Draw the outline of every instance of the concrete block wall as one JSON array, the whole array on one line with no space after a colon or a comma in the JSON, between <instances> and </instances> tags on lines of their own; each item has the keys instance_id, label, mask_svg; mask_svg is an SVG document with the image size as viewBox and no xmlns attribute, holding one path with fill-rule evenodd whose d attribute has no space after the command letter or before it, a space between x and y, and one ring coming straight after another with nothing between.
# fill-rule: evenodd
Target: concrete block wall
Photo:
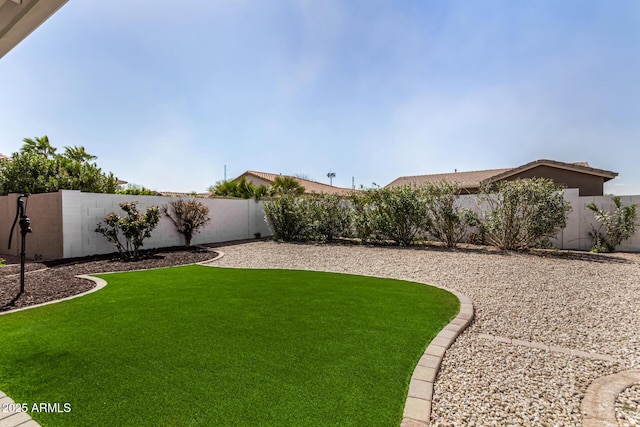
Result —
<instances>
[{"instance_id":1,"label":"concrete block wall","mask_svg":"<svg viewBox=\"0 0 640 427\"><path fill-rule=\"evenodd\" d=\"M73 190L62 190L56 193L29 195L26 214L31 218L33 231L27 238L27 258L49 260L115 252L115 246L95 231L96 225L112 212L123 213L118 203L138 200L138 207L142 212L149 206L163 206L178 197L143 196L84 193ZM264 238L272 234L264 220L263 201L224 199L197 199L209 207L212 220L200 233L194 236L192 244L204 244L253 238L258 231ZM560 249L589 250L593 244L588 234L592 224L597 227L593 214L586 206L592 202L607 210L614 210L612 196L595 196L579 197L577 189L567 189L564 198L571 203L572 210L569 214L566 228L559 233L552 243ZM15 216L17 195L0 196L0 254L18 255L19 251L19 226L15 229L11 251L7 249L10 227ZM184 240L168 217L162 216L158 226L144 244L145 249L184 245ZM634 236L623 243L617 250L640 252L640 225ZM461 196L461 205L479 212L486 207L486 203L478 205L475 195ZM640 196L620 196L623 206L640 203Z\"/></svg>"},{"instance_id":2,"label":"concrete block wall","mask_svg":"<svg viewBox=\"0 0 640 427\"><path fill-rule=\"evenodd\" d=\"M615 211L615 205L612 200L612 196L579 196L579 189L565 189L563 198L571 204L571 211L568 215L566 227L552 240L552 244L559 249L576 250L590 250L594 243L588 233L592 230L592 225L597 228L600 224L594 219L593 212L585 206L593 202L601 208L610 211ZM460 206L473 210L481 215L483 210L488 208L487 202L477 203L477 195L461 195L459 201ZM638 226L636 232L632 238L623 242L617 249L619 251L640 252L640 216L637 220ZM635 203L640 207L640 196L619 196L624 207Z\"/></svg>"},{"instance_id":3,"label":"concrete block wall","mask_svg":"<svg viewBox=\"0 0 640 427\"><path fill-rule=\"evenodd\" d=\"M572 234L570 239L565 237L564 249L590 250L594 241L587 235L592 229L592 225L598 228L599 224L594 218L593 212L585 207L591 203L595 203L599 208L610 211L615 211L615 206L611 196L590 196L586 197L581 197L567 198L572 204L573 211L571 221L571 228L567 227ZM616 250L621 251L640 252L640 217L635 221L638 225L636 232L630 239L623 242ZM622 206L626 206L636 204L640 207L640 196L619 196L621 201Z\"/></svg>"},{"instance_id":4,"label":"concrete block wall","mask_svg":"<svg viewBox=\"0 0 640 427\"><path fill-rule=\"evenodd\" d=\"M122 202L138 201L138 209L143 213L149 206L163 206L179 197L141 196L87 193L73 190L61 190L62 198L63 246L63 257L66 258L115 252L115 246L100 234L95 232L96 225L104 220L109 213L114 212L125 215L119 206ZM209 207L211 220L192 240L192 244L202 244L254 238L255 233L260 232L262 236L272 235L264 219L263 201L224 199L201 199L199 201ZM184 237L178 233L170 219L162 215L159 224L152 232L150 238L145 240L143 248L148 249L184 245Z\"/></svg>"}]
</instances>

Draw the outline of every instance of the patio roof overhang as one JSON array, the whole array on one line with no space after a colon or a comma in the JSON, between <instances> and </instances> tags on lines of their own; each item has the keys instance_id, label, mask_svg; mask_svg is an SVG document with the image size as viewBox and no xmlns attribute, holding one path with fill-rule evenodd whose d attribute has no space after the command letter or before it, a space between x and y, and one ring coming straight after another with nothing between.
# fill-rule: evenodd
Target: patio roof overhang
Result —
<instances>
[{"instance_id":1,"label":"patio roof overhang","mask_svg":"<svg viewBox=\"0 0 640 427\"><path fill-rule=\"evenodd\" d=\"M51 16L62 6L69 0L0 0L0 59L4 56Z\"/></svg>"}]
</instances>

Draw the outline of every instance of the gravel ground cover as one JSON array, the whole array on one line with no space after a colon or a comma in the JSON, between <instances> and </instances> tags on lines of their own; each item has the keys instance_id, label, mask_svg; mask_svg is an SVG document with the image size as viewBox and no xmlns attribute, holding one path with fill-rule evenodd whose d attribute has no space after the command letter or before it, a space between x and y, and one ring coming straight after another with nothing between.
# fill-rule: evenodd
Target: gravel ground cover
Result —
<instances>
[{"instance_id":1,"label":"gravel ground cover","mask_svg":"<svg viewBox=\"0 0 640 427\"><path fill-rule=\"evenodd\" d=\"M589 384L598 377L640 366L640 332L636 322L640 317L640 254L595 254L575 252L540 251L532 253L517 253L469 247L453 250L435 247L421 248L401 248L340 245L289 244L270 242L254 243L224 247L225 257L214 264L227 267L286 268L341 272L395 278L439 285L457 290L473 300L476 313L474 322L447 351L434 386L432 424L439 426L493 425L581 426L580 403ZM488 334L608 355L617 361L608 362L506 344L481 338L478 334Z\"/></svg>"},{"instance_id":2,"label":"gravel ground cover","mask_svg":"<svg viewBox=\"0 0 640 427\"><path fill-rule=\"evenodd\" d=\"M615 407L616 417L619 425L623 427L629 427L640 426L640 384L628 388L621 393L616 400Z\"/></svg>"},{"instance_id":3,"label":"gravel ground cover","mask_svg":"<svg viewBox=\"0 0 640 427\"><path fill-rule=\"evenodd\" d=\"M261 241L221 248L228 255L214 264L228 267L289 268L341 272L394 278L436 284L458 290L473 300L476 313L475 320L446 353L434 387L432 424L440 426L487 425L510 425L577 426L581 424L580 403L589 384L596 378L640 366L640 333L636 324L640 314L640 254L599 254L545 251L523 254L469 246L454 250L435 247L421 248L372 247L345 245L288 244ZM70 265L28 264L25 295L10 307L4 306L17 292L19 267L10 265L0 268L0 311L34 304L83 292L94 286L73 276L80 274L169 266L201 261L212 258L208 252L166 250L136 263L123 263L110 258L81 259ZM487 334L608 355L617 361L607 362L485 340L479 334ZM618 398L616 414L621 426L638 425L637 406L639 387L634 385Z\"/></svg>"}]
</instances>

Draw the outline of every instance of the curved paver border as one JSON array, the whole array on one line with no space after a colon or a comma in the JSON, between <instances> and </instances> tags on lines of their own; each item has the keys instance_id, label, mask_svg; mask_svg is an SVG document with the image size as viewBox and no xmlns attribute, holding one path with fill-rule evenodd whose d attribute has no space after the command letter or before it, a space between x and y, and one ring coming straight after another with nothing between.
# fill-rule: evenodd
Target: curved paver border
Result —
<instances>
[{"instance_id":1,"label":"curved paver border","mask_svg":"<svg viewBox=\"0 0 640 427\"><path fill-rule=\"evenodd\" d=\"M426 348L416 367L410 380L408 395L405 404L401 427L408 427L429 426L430 420L433 391L433 385L442 360L447 349L472 321L474 314L474 310L472 302L469 298L457 291L435 285L429 285L445 290L455 295L460 300L460 310L458 314L449 324L445 326Z\"/></svg>"},{"instance_id":2,"label":"curved paver border","mask_svg":"<svg viewBox=\"0 0 640 427\"><path fill-rule=\"evenodd\" d=\"M617 427L618 425L615 414L615 402L617 397L623 390L636 384L640 384L640 369L629 370L598 378L590 384L582 401L581 406L581 413L583 417L583 427Z\"/></svg>"},{"instance_id":3,"label":"curved paver border","mask_svg":"<svg viewBox=\"0 0 640 427\"><path fill-rule=\"evenodd\" d=\"M81 297L97 291L103 288L108 284L104 280L93 277L87 274L77 275L74 277L90 280L96 282L96 287L82 293L59 299L50 301L43 303L29 306L1 312L0 315L3 315L17 312L48 305ZM211 259L194 263L184 264L178 266L197 265L204 265L218 260L224 256L223 252L216 250L217 255ZM111 274L127 272L144 271L175 267L177 266L171 266L169 267L157 267L146 269L131 270L94 273L92 274Z\"/></svg>"},{"instance_id":4,"label":"curved paver border","mask_svg":"<svg viewBox=\"0 0 640 427\"><path fill-rule=\"evenodd\" d=\"M0 315L4 315L14 313L57 303L64 301L70 300L84 296L90 294L99 290L106 286L107 282L101 279L91 277L87 275L78 275L74 277L76 277L93 281L96 283L96 287L93 288L85 292L59 299L50 301L43 303L2 312L0 312Z\"/></svg>"},{"instance_id":5,"label":"curved paver border","mask_svg":"<svg viewBox=\"0 0 640 427\"><path fill-rule=\"evenodd\" d=\"M27 412L17 411L0 412L0 427L38 427L40 426ZM85 292L68 297L22 308L1 312L0 315L18 312L34 308L48 305L81 297L103 289L108 283L103 279L87 275L77 275L76 277L92 281L97 285L95 287ZM217 260L223 257L224 253L220 251L216 251L217 255L212 259L184 265L204 265ZM15 402L8 396L0 390L0 405L10 405ZM133 271L153 270L161 268L169 268L167 267L156 267L158 268L135 270L128 270ZM120 273L123 271L114 271L100 274L107 274Z\"/></svg>"}]
</instances>

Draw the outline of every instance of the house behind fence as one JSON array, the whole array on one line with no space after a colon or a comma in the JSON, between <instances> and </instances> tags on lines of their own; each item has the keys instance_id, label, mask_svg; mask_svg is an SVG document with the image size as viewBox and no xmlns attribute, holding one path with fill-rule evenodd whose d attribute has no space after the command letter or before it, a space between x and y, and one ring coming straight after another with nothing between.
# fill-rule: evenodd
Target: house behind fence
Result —
<instances>
[{"instance_id":1,"label":"house behind fence","mask_svg":"<svg viewBox=\"0 0 640 427\"><path fill-rule=\"evenodd\" d=\"M102 235L95 232L96 225L112 212L125 215L118 203L137 201L139 210L143 212L150 206L162 206L179 197L144 196L86 193L75 190L61 190L55 193L35 194L26 198L26 214L31 220L32 233L27 236L27 258L39 260L50 260L113 253L117 249ZM272 234L265 221L262 201L229 199L204 199L197 199L209 208L211 220L191 241L194 245L254 238L257 232L266 237ZM16 214L17 194L0 197L0 254L18 255L20 250L19 226L14 231L11 250L7 249L11 225ZM152 232L150 238L145 240L143 249L158 248L184 245L184 236L178 232L170 219L162 215L160 222Z\"/></svg>"}]
</instances>

